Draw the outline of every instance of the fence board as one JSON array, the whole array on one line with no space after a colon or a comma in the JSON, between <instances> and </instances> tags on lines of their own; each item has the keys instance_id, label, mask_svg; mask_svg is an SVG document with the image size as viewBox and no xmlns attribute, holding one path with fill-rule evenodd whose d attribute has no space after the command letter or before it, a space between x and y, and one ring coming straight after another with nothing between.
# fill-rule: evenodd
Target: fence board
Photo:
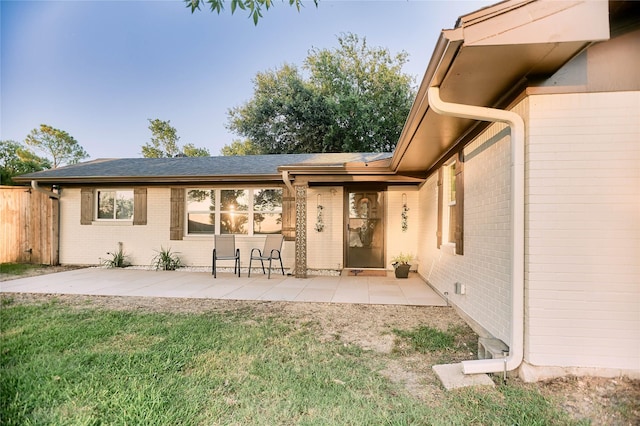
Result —
<instances>
[{"instance_id":1,"label":"fence board","mask_svg":"<svg viewBox=\"0 0 640 426\"><path fill-rule=\"evenodd\" d=\"M10 262L44 264L57 264L59 259L58 254L58 228L59 206L58 200L51 198L47 195L26 187L14 187L0 186L0 228L2 232L0 244L0 263Z\"/></svg>"}]
</instances>

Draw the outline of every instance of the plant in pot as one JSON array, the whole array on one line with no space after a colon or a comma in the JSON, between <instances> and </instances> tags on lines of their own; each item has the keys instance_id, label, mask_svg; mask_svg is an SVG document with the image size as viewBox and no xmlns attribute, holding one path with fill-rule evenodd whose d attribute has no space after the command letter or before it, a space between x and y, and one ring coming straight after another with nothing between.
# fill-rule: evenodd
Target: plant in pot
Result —
<instances>
[{"instance_id":1,"label":"plant in pot","mask_svg":"<svg viewBox=\"0 0 640 426\"><path fill-rule=\"evenodd\" d=\"M413 254L405 254L401 252L396 256L392 258L392 265L395 270L395 274L396 278L407 278L408 276L411 265L410 263L413 258Z\"/></svg>"}]
</instances>

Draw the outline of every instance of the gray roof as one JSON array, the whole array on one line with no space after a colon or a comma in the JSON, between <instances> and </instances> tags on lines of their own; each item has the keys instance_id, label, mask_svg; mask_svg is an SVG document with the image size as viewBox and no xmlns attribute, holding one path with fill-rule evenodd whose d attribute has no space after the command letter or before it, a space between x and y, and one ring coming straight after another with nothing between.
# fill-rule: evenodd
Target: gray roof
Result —
<instances>
[{"instance_id":1,"label":"gray roof","mask_svg":"<svg viewBox=\"0 0 640 426\"><path fill-rule=\"evenodd\" d=\"M15 181L28 181L33 180L50 183L106 181L173 181L192 180L196 178L206 178L213 180L220 178L248 180L253 177L257 179L276 178L280 175L278 168L283 166L336 167L343 167L348 163L364 163L390 159L393 153L320 153L318 154L286 154L235 156L157 158L98 159L91 161L19 176Z\"/></svg>"}]
</instances>

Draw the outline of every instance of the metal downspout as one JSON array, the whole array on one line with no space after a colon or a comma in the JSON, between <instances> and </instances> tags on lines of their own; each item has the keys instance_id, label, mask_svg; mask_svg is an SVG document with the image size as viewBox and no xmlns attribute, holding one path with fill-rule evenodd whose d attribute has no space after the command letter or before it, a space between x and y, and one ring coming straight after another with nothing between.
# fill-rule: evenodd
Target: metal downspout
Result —
<instances>
[{"instance_id":1,"label":"metal downspout","mask_svg":"<svg viewBox=\"0 0 640 426\"><path fill-rule=\"evenodd\" d=\"M511 128L511 186L512 248L512 298L511 338L509 355L502 359L493 359L462 361L464 374L495 373L514 370L519 367L523 360L524 332L524 186L524 152L525 128L523 119L514 112L496 109L444 102L440 99L439 87L429 87L428 92L429 107L438 114L485 121L506 123Z\"/></svg>"},{"instance_id":2,"label":"metal downspout","mask_svg":"<svg viewBox=\"0 0 640 426\"><path fill-rule=\"evenodd\" d=\"M37 181L33 180L31 182L31 187L36 191L44 194L50 197L51 198L59 199L60 195L57 193L43 189L38 185Z\"/></svg>"},{"instance_id":3,"label":"metal downspout","mask_svg":"<svg viewBox=\"0 0 640 426\"><path fill-rule=\"evenodd\" d=\"M289 176L288 171L284 170L283 172L282 170L282 179L284 183L289 190L292 196L295 196L295 192L294 188L289 179Z\"/></svg>"}]
</instances>

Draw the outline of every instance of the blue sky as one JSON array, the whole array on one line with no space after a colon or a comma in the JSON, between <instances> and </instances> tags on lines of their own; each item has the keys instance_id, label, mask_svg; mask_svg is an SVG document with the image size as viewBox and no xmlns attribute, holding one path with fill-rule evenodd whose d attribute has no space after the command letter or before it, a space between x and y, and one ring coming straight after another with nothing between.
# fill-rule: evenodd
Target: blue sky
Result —
<instances>
[{"instance_id":1,"label":"blue sky","mask_svg":"<svg viewBox=\"0 0 640 426\"><path fill-rule=\"evenodd\" d=\"M441 29L453 27L458 17L493 3L489 1L440 1L434 0L358 1L321 0L317 8L308 0L300 12L277 0L256 27L241 9L232 16L229 9L219 15L204 9L192 15L181 0L147 1L2 1L0 5L0 139L22 141L32 128L45 124L67 131L84 147L92 159L110 157L141 157L141 146L149 141L148 119L170 120L180 136L180 142L208 148L212 155L219 155L220 149L239 137L226 131L227 111L248 101L253 95L253 78L258 72L278 68L285 63L301 66L311 48L336 48L338 34L350 32L366 38L369 45L388 48L393 55L403 50L409 53L409 62L403 71L421 80Z\"/></svg>"}]
</instances>

